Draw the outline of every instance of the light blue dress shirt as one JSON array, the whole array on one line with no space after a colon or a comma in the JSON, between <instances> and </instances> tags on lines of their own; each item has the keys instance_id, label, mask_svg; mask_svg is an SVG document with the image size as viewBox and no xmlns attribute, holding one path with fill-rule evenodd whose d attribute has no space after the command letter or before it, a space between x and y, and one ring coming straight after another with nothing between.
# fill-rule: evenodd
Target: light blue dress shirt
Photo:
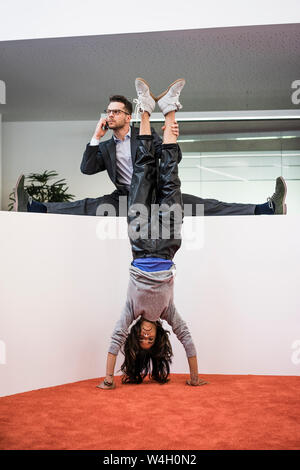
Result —
<instances>
[{"instance_id":1,"label":"light blue dress shirt","mask_svg":"<svg viewBox=\"0 0 300 470\"><path fill-rule=\"evenodd\" d=\"M131 154L131 143L130 139L131 135L131 128L122 141L113 135L113 138L116 144L116 155L117 175L117 179L120 184L125 184L128 188L130 187L133 171L132 159Z\"/></svg>"}]
</instances>

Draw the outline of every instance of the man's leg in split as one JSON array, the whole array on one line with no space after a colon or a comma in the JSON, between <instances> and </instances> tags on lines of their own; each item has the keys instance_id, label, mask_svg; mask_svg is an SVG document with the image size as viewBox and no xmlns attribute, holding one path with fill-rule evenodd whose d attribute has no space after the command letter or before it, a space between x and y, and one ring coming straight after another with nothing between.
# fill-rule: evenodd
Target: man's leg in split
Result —
<instances>
[{"instance_id":1,"label":"man's leg in split","mask_svg":"<svg viewBox=\"0 0 300 470\"><path fill-rule=\"evenodd\" d=\"M119 196L121 195L118 191L114 191L113 193L98 197L99 198L86 198L81 200L66 202L57 202L44 203L47 209L47 213L62 214L77 215L100 216L119 216Z\"/></svg>"},{"instance_id":2,"label":"man's leg in split","mask_svg":"<svg viewBox=\"0 0 300 470\"><path fill-rule=\"evenodd\" d=\"M21 212L52 213L59 214L103 216L107 215L112 216L126 215L126 211L120 215L119 211L119 198L123 193L117 190L110 194L95 198L87 198L75 201L57 202L45 202L41 203L35 200L29 195L24 186L25 181L25 177L22 173L18 178L14 192L15 203L14 204L14 211Z\"/></svg>"},{"instance_id":3,"label":"man's leg in split","mask_svg":"<svg viewBox=\"0 0 300 470\"><path fill-rule=\"evenodd\" d=\"M275 191L273 195L267 198L267 202L260 204L228 203L212 199L205 199L192 195L186 194L182 194L184 206L185 206L185 215L190 216L202 215L197 212L199 205L204 205L204 216L249 215L283 215L287 213L287 207L285 202L287 191L287 186L284 178L281 176L276 179Z\"/></svg>"},{"instance_id":4,"label":"man's leg in split","mask_svg":"<svg viewBox=\"0 0 300 470\"><path fill-rule=\"evenodd\" d=\"M195 216L200 215L209 216L244 215L255 215L256 206L255 204L233 203L229 203L213 199L202 198L194 195L183 193L182 195L184 207L185 216Z\"/></svg>"}]
</instances>

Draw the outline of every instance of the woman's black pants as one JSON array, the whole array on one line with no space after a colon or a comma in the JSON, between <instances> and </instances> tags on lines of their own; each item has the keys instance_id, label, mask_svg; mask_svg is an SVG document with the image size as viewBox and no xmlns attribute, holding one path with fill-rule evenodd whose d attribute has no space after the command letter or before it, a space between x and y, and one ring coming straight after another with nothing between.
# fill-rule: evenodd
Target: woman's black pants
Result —
<instances>
[{"instance_id":1,"label":"woman's black pants","mask_svg":"<svg viewBox=\"0 0 300 470\"><path fill-rule=\"evenodd\" d=\"M178 174L178 144L163 144L159 167L156 163L154 155L153 137L150 135L138 136L139 143L136 156L128 201L128 232L132 249L133 258L156 257L172 260L181 243L181 230L183 218L183 208L182 197L180 188L181 184Z\"/></svg>"}]
</instances>

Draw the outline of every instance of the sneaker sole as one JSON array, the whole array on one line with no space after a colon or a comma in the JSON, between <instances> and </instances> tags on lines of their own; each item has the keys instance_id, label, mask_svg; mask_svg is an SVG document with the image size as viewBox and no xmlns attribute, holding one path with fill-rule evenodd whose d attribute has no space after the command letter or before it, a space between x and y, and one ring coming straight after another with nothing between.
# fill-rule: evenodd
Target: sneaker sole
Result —
<instances>
[{"instance_id":1,"label":"sneaker sole","mask_svg":"<svg viewBox=\"0 0 300 470\"><path fill-rule=\"evenodd\" d=\"M283 210L283 215L286 215L287 213L287 204L286 206L285 202L287 191L287 186L284 178L281 176L280 178L284 186L285 190L282 204Z\"/></svg>"},{"instance_id":2,"label":"sneaker sole","mask_svg":"<svg viewBox=\"0 0 300 470\"><path fill-rule=\"evenodd\" d=\"M170 84L168 88L157 97L154 97L154 98L156 102L160 100L162 97L166 95L172 86L180 81L184 80L185 79L181 78L174 81L174 82Z\"/></svg>"},{"instance_id":3,"label":"sneaker sole","mask_svg":"<svg viewBox=\"0 0 300 470\"><path fill-rule=\"evenodd\" d=\"M150 86L147 81L140 77L137 77L136 80L139 80L143 82L149 89L150 96L154 99L155 102L156 100L156 98L152 93L150 89Z\"/></svg>"},{"instance_id":4,"label":"sneaker sole","mask_svg":"<svg viewBox=\"0 0 300 470\"><path fill-rule=\"evenodd\" d=\"M20 175L17 181L14 191L15 198L15 202L13 206L15 212L16 211L17 213L18 209L19 202L18 199L18 189L21 179L25 176L23 175L24 174Z\"/></svg>"}]
</instances>

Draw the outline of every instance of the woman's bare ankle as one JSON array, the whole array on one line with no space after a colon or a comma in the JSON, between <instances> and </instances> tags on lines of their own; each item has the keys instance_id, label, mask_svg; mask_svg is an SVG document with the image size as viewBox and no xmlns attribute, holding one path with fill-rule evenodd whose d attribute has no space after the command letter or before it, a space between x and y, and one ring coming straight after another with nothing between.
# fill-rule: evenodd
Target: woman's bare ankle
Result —
<instances>
[{"instance_id":1,"label":"woman's bare ankle","mask_svg":"<svg viewBox=\"0 0 300 470\"><path fill-rule=\"evenodd\" d=\"M164 128L165 126L163 137L163 142L164 144L177 143L177 136L173 133L171 125L172 126L175 122L175 111L171 111L165 115L165 123Z\"/></svg>"}]
</instances>

